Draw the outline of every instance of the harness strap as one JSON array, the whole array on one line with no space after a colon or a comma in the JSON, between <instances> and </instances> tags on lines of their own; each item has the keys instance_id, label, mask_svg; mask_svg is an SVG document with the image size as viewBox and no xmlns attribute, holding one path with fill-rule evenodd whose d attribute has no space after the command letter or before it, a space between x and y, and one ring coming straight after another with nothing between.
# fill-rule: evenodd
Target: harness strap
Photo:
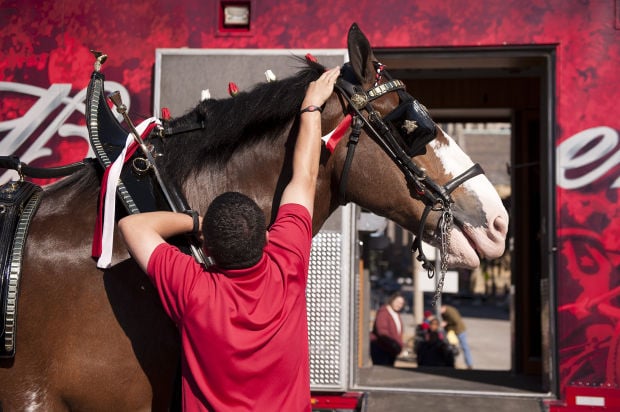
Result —
<instances>
[{"instance_id":1,"label":"harness strap","mask_svg":"<svg viewBox=\"0 0 620 412\"><path fill-rule=\"evenodd\" d=\"M360 136L363 123L359 116L354 116L352 120L352 131L350 135L348 143L347 155L344 163L339 186L339 202L342 206L346 204L346 189L348 178L348 176L352 162L354 153Z\"/></svg>"},{"instance_id":2,"label":"harness strap","mask_svg":"<svg viewBox=\"0 0 620 412\"><path fill-rule=\"evenodd\" d=\"M466 181L480 174L484 174L484 169L477 163L460 175L454 178L450 181L445 184L444 187L447 193L450 194L455 189Z\"/></svg>"},{"instance_id":3,"label":"harness strap","mask_svg":"<svg viewBox=\"0 0 620 412\"><path fill-rule=\"evenodd\" d=\"M172 127L166 124L163 128L163 136L167 137L192 131L204 129L206 127L204 121L197 121L190 124L182 126Z\"/></svg>"},{"instance_id":4,"label":"harness strap","mask_svg":"<svg viewBox=\"0 0 620 412\"><path fill-rule=\"evenodd\" d=\"M412 252L418 251L418 255L416 259L422 263L423 268L427 270L429 279L433 277L435 272L435 269L423 252L422 245L422 238L425 224L429 214L433 209L435 205L427 204L421 217L416 238L414 240L411 248ZM484 172L481 166L477 163L476 163L464 172L446 183L443 187L448 196L457 187L464 183L466 181Z\"/></svg>"},{"instance_id":5,"label":"harness strap","mask_svg":"<svg viewBox=\"0 0 620 412\"><path fill-rule=\"evenodd\" d=\"M87 161L86 160L56 167L45 168L28 166L28 165L20 161L17 156L0 156L0 168L15 170L22 176L26 176L34 178L54 178L68 176L80 170L87 165Z\"/></svg>"},{"instance_id":6,"label":"harness strap","mask_svg":"<svg viewBox=\"0 0 620 412\"><path fill-rule=\"evenodd\" d=\"M422 263L422 267L427 271L429 279L434 276L435 269L423 252L422 243L422 237L425 223L432 208L432 207L427 205L424 210L419 223L418 233L412 244L411 250L413 254L413 252L418 251L418 256L415 258Z\"/></svg>"},{"instance_id":7,"label":"harness strap","mask_svg":"<svg viewBox=\"0 0 620 412\"><path fill-rule=\"evenodd\" d=\"M404 90L405 86L403 82L399 80L394 80L390 79L389 81L380 85L374 87L366 92L369 102L381 96L390 92L400 90Z\"/></svg>"},{"instance_id":8,"label":"harness strap","mask_svg":"<svg viewBox=\"0 0 620 412\"><path fill-rule=\"evenodd\" d=\"M42 188L30 182L24 181L17 181L0 186L0 358L12 358L15 354L15 338L20 280L23 255L30 222L35 214L42 196Z\"/></svg>"}]
</instances>

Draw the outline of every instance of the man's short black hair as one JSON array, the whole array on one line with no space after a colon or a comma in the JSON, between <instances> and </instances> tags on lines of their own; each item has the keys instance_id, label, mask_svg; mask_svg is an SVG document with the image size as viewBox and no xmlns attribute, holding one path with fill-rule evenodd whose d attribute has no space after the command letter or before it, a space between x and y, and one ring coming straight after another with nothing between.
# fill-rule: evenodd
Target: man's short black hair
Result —
<instances>
[{"instance_id":1,"label":"man's short black hair","mask_svg":"<svg viewBox=\"0 0 620 412\"><path fill-rule=\"evenodd\" d=\"M262 255L265 244L266 224L264 214L257 204L249 197L238 192L226 192L216 197L210 205L203 220L203 232L206 249L217 265L226 269L236 269L250 267L258 263Z\"/></svg>"}]
</instances>

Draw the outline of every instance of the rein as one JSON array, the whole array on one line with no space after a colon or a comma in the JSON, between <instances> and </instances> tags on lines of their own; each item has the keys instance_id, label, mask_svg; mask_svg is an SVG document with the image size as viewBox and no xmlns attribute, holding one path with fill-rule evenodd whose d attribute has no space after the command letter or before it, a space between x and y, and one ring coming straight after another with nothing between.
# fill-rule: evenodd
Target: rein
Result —
<instances>
[{"instance_id":1,"label":"rein","mask_svg":"<svg viewBox=\"0 0 620 412\"><path fill-rule=\"evenodd\" d=\"M45 168L29 166L21 161L17 156L0 156L0 168L15 170L19 175L20 180L24 181L24 177L39 178L44 179L62 177L70 175L82 169L87 163L88 159L62 166Z\"/></svg>"},{"instance_id":2,"label":"rein","mask_svg":"<svg viewBox=\"0 0 620 412\"><path fill-rule=\"evenodd\" d=\"M346 204L346 188L348 175L362 128L383 149L403 173L407 182L413 189L413 197L421 200L425 205L416 237L412 244L412 252L418 251L417 259L427 271L428 277L432 279L435 275L435 268L422 251L422 238L426 221L431 211L437 211L442 213L439 223L441 274L433 300L433 307L440 297L447 270L447 257L450 231L453 223L453 218L451 206L454 202L450 194L466 181L484 172L479 164L474 165L442 186L438 184L428 177L424 170L412 161L412 157L426 152L424 146L435 138L436 126L422 105L410 95L404 91L405 87L402 81L391 79L384 70L383 64L377 63L377 79L373 87L367 91L347 80L343 77L339 78L335 87L337 91L348 103L348 109L353 117L352 129L347 146L347 153L342 172L339 191L339 204ZM371 101L391 92L397 92L401 101L400 105L383 118L372 106ZM407 152L394 135L387 120L403 120L402 127L411 136ZM387 82L378 85L382 75L386 76ZM363 116L362 111L367 111L367 117ZM400 141L406 142L401 134ZM407 118L402 119L403 115L412 116Z\"/></svg>"}]
</instances>

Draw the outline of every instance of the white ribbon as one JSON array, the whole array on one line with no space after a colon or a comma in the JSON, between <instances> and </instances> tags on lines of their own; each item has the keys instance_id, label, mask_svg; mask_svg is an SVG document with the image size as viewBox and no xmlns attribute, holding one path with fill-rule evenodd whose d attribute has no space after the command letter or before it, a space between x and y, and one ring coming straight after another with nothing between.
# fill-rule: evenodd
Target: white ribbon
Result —
<instances>
[{"instance_id":1,"label":"white ribbon","mask_svg":"<svg viewBox=\"0 0 620 412\"><path fill-rule=\"evenodd\" d=\"M103 269L111 267L115 221L116 190L128 148L134 143L134 137L130 132L126 139L125 146L120 154L110 167L108 175L104 204L104 209L102 231L102 251L97 263L97 267ZM141 123L135 128L139 135L142 135L148 126L154 122L160 125L160 120L152 116Z\"/></svg>"}]
</instances>

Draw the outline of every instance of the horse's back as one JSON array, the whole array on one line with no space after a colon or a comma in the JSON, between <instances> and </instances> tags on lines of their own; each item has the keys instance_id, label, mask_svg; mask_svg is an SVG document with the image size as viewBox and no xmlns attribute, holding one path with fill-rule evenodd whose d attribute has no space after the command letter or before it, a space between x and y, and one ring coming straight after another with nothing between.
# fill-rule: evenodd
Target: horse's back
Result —
<instances>
[{"instance_id":1,"label":"horse's back","mask_svg":"<svg viewBox=\"0 0 620 412\"><path fill-rule=\"evenodd\" d=\"M0 410L137 410L164 409L168 406L178 355L177 335L172 324L163 312L151 283L124 251L120 239L115 239L115 254L127 257L107 271L98 270L91 254L92 236L96 218L99 189L98 177L93 167L89 166L77 175L46 188L38 211L30 226L21 273L17 313L16 356L0 361ZM154 395L163 398L152 400Z\"/></svg>"}]
</instances>

